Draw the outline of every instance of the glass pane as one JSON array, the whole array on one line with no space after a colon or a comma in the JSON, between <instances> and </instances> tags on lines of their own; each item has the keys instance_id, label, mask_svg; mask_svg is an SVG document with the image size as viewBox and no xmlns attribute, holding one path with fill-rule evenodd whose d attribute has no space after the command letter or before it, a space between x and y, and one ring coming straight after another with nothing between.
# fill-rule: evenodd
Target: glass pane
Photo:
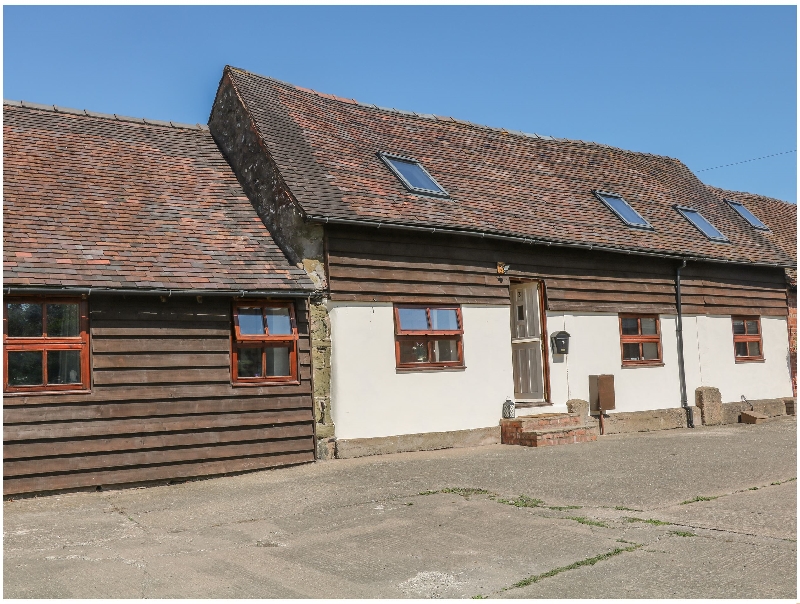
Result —
<instances>
[{"instance_id":1,"label":"glass pane","mask_svg":"<svg viewBox=\"0 0 800 604\"><path fill-rule=\"evenodd\" d=\"M646 342L642 344L643 358L646 360L659 360L658 349L658 344L653 342Z\"/></svg>"},{"instance_id":2,"label":"glass pane","mask_svg":"<svg viewBox=\"0 0 800 604\"><path fill-rule=\"evenodd\" d=\"M290 335L292 331L290 316L290 312L288 308L266 308L265 311L267 321L268 331L270 335Z\"/></svg>"},{"instance_id":3,"label":"glass pane","mask_svg":"<svg viewBox=\"0 0 800 604\"><path fill-rule=\"evenodd\" d=\"M525 319L524 306L520 305L521 306L517 306L517 320L520 321L524 321Z\"/></svg>"},{"instance_id":4,"label":"glass pane","mask_svg":"<svg viewBox=\"0 0 800 604\"><path fill-rule=\"evenodd\" d=\"M266 350L266 376L291 376L290 365L290 352L288 347L268 347Z\"/></svg>"},{"instance_id":5,"label":"glass pane","mask_svg":"<svg viewBox=\"0 0 800 604\"><path fill-rule=\"evenodd\" d=\"M656 318L641 318L641 333L645 335L653 335L657 334L656 325Z\"/></svg>"},{"instance_id":6,"label":"glass pane","mask_svg":"<svg viewBox=\"0 0 800 604\"><path fill-rule=\"evenodd\" d=\"M728 239L696 210L685 209L681 211L698 229L711 239L726 240Z\"/></svg>"},{"instance_id":7,"label":"glass pane","mask_svg":"<svg viewBox=\"0 0 800 604\"><path fill-rule=\"evenodd\" d=\"M429 330L428 326L426 310L423 308L399 308L398 313L401 330Z\"/></svg>"},{"instance_id":8,"label":"glass pane","mask_svg":"<svg viewBox=\"0 0 800 604\"><path fill-rule=\"evenodd\" d=\"M748 348L748 356L758 357L761 354L759 342L755 341L747 342Z\"/></svg>"},{"instance_id":9,"label":"glass pane","mask_svg":"<svg viewBox=\"0 0 800 604\"><path fill-rule=\"evenodd\" d=\"M405 179L411 187L439 193L445 193L442 189L436 185L433 181L417 163L413 162L405 161L394 158L386 158L391 164Z\"/></svg>"},{"instance_id":10,"label":"glass pane","mask_svg":"<svg viewBox=\"0 0 800 604\"><path fill-rule=\"evenodd\" d=\"M747 208L741 204L731 202L730 205L743 217L754 227L762 229L768 230L768 227L762 222L751 212Z\"/></svg>"},{"instance_id":11,"label":"glass pane","mask_svg":"<svg viewBox=\"0 0 800 604\"><path fill-rule=\"evenodd\" d=\"M262 348L237 348L238 357L237 370L239 378L253 378L262 377Z\"/></svg>"},{"instance_id":12,"label":"glass pane","mask_svg":"<svg viewBox=\"0 0 800 604\"><path fill-rule=\"evenodd\" d=\"M262 308L239 308L237 312L238 316L240 334L245 335L261 335L265 334L262 312Z\"/></svg>"},{"instance_id":13,"label":"glass pane","mask_svg":"<svg viewBox=\"0 0 800 604\"><path fill-rule=\"evenodd\" d=\"M8 375L7 377L9 385L14 386L39 385L43 385L43 376L42 351L26 351L22 352L8 352Z\"/></svg>"},{"instance_id":14,"label":"glass pane","mask_svg":"<svg viewBox=\"0 0 800 604\"><path fill-rule=\"evenodd\" d=\"M435 362L458 362L458 348L456 340L436 340L434 343L434 348Z\"/></svg>"},{"instance_id":15,"label":"glass pane","mask_svg":"<svg viewBox=\"0 0 800 604\"><path fill-rule=\"evenodd\" d=\"M758 326L758 321L752 320L747 320L746 323L746 330L747 334L752 334L754 335L759 333Z\"/></svg>"},{"instance_id":16,"label":"glass pane","mask_svg":"<svg viewBox=\"0 0 800 604\"><path fill-rule=\"evenodd\" d=\"M639 343L624 343L623 346L623 360L640 360Z\"/></svg>"},{"instance_id":17,"label":"glass pane","mask_svg":"<svg viewBox=\"0 0 800 604\"><path fill-rule=\"evenodd\" d=\"M748 356L747 342L735 342L735 356L740 357Z\"/></svg>"},{"instance_id":18,"label":"glass pane","mask_svg":"<svg viewBox=\"0 0 800 604\"><path fill-rule=\"evenodd\" d=\"M623 220L629 224L639 226L650 226L645 219L644 219L622 198L604 195L600 195L602 198Z\"/></svg>"},{"instance_id":19,"label":"glass pane","mask_svg":"<svg viewBox=\"0 0 800 604\"><path fill-rule=\"evenodd\" d=\"M46 329L48 337L76 337L80 335L79 322L79 304L47 304L47 324Z\"/></svg>"},{"instance_id":20,"label":"glass pane","mask_svg":"<svg viewBox=\"0 0 800 604\"><path fill-rule=\"evenodd\" d=\"M48 384L77 384L81 383L80 359L80 350L47 350L47 378ZM48 324L49 322L49 313L48 315Z\"/></svg>"},{"instance_id":21,"label":"glass pane","mask_svg":"<svg viewBox=\"0 0 800 604\"><path fill-rule=\"evenodd\" d=\"M456 309L431 309L432 330L459 330Z\"/></svg>"},{"instance_id":22,"label":"glass pane","mask_svg":"<svg viewBox=\"0 0 800 604\"><path fill-rule=\"evenodd\" d=\"M404 339L400 341L400 363L424 363L428 362L428 351L427 342L424 340L417 341Z\"/></svg>"},{"instance_id":23,"label":"glass pane","mask_svg":"<svg viewBox=\"0 0 800 604\"><path fill-rule=\"evenodd\" d=\"M8 319L8 337L41 337L43 334L43 325L42 304L20 303L7 303Z\"/></svg>"},{"instance_id":24,"label":"glass pane","mask_svg":"<svg viewBox=\"0 0 800 604\"><path fill-rule=\"evenodd\" d=\"M622 318L622 334L627 335L639 335L638 326L638 320L635 318Z\"/></svg>"},{"instance_id":25,"label":"glass pane","mask_svg":"<svg viewBox=\"0 0 800 604\"><path fill-rule=\"evenodd\" d=\"M743 320L737 320L733 319L733 334L745 334L745 325Z\"/></svg>"}]
</instances>

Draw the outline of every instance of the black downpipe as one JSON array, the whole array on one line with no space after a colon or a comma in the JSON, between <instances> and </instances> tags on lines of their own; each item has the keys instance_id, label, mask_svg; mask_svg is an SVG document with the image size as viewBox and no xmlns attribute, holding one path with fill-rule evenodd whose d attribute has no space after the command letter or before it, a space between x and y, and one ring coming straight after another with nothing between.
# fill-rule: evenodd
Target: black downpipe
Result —
<instances>
[{"instance_id":1,"label":"black downpipe","mask_svg":"<svg viewBox=\"0 0 800 604\"><path fill-rule=\"evenodd\" d=\"M688 264L684 259L682 265L678 266L676 272L676 294L677 322L676 322L678 354L680 388L681 398L681 406L685 409L687 418L687 426L694 429L693 415L691 410L688 405L687 392L685 373L684 349L682 323L681 275L681 271Z\"/></svg>"}]
</instances>

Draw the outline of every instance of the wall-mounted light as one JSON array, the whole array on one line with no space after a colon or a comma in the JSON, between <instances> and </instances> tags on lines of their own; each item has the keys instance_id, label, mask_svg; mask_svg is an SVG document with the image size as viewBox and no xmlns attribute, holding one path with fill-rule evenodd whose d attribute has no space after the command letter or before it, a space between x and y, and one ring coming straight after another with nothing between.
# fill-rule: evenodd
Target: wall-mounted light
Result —
<instances>
[{"instance_id":1,"label":"wall-mounted light","mask_svg":"<svg viewBox=\"0 0 800 604\"><path fill-rule=\"evenodd\" d=\"M510 269L511 267L512 266L503 262L498 262L497 265L497 273L501 275L506 274Z\"/></svg>"}]
</instances>

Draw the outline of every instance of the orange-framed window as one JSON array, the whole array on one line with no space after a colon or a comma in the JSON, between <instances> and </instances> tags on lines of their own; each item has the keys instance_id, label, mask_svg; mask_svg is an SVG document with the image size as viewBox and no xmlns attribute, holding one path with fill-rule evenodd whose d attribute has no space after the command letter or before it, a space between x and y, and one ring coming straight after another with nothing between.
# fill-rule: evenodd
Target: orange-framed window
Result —
<instances>
[{"instance_id":1,"label":"orange-framed window","mask_svg":"<svg viewBox=\"0 0 800 604\"><path fill-rule=\"evenodd\" d=\"M234 331L232 341L232 383L239 385L260 385L272 383L298 382L298 364L297 360L298 334L295 317L294 306L292 302L248 300L234 302L233 307Z\"/></svg>"},{"instance_id":2,"label":"orange-framed window","mask_svg":"<svg viewBox=\"0 0 800 604\"><path fill-rule=\"evenodd\" d=\"M760 317L732 316L732 325L735 362L743 362L764 361L762 338L760 324Z\"/></svg>"},{"instance_id":3,"label":"orange-framed window","mask_svg":"<svg viewBox=\"0 0 800 604\"><path fill-rule=\"evenodd\" d=\"M51 392L86 390L90 389L89 356L88 306L85 300L75 297L8 297L4 299L3 329L4 393Z\"/></svg>"},{"instance_id":4,"label":"orange-framed window","mask_svg":"<svg viewBox=\"0 0 800 604\"><path fill-rule=\"evenodd\" d=\"M663 364L659 315L625 314L619 314L619 320L622 366L638 366L659 365Z\"/></svg>"},{"instance_id":5,"label":"orange-framed window","mask_svg":"<svg viewBox=\"0 0 800 604\"><path fill-rule=\"evenodd\" d=\"M398 368L440 368L464 366L463 343L463 322L460 305L394 305L396 364Z\"/></svg>"}]
</instances>

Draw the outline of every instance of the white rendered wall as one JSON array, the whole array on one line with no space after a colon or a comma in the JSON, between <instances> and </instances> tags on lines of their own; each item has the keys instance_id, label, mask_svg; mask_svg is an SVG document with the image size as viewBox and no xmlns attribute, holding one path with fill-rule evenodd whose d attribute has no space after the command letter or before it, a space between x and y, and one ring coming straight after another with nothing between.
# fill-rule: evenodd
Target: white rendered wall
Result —
<instances>
[{"instance_id":1,"label":"white rendered wall","mask_svg":"<svg viewBox=\"0 0 800 604\"><path fill-rule=\"evenodd\" d=\"M549 334L562 330L571 334L569 355L553 355L549 349L551 400L556 405L562 405L571 398L588 399L588 375L611 374L615 375L616 412L640 411L681 406L677 350L676 316L660 315L663 367L622 367L618 316L614 314L576 314L547 312L547 325ZM743 393L749 399L785 397L792 395L788 361L788 336L785 318L761 317L765 361L758 363L734 363L731 316L683 316L684 352L688 403L694 405L694 391L699 386L712 386L720 389L724 403L738 401Z\"/></svg>"},{"instance_id":2,"label":"white rendered wall","mask_svg":"<svg viewBox=\"0 0 800 604\"><path fill-rule=\"evenodd\" d=\"M509 306L462 305L464 329L463 344L466 370L398 372L396 368L393 309L392 304L331 302L329 306L331 325L331 412L338 438L363 438L469 429L496 426L501 418L503 401L514 393L513 382Z\"/></svg>"},{"instance_id":3,"label":"white rendered wall","mask_svg":"<svg viewBox=\"0 0 800 604\"><path fill-rule=\"evenodd\" d=\"M743 395L749 399L791 397L792 393L789 360L787 321L785 317L761 317L762 339L764 362L736 363L734 358L731 316L699 316L693 317L699 343L695 342L696 349L685 348L688 364L690 355L699 367L699 384L716 387L720 390L723 402L736 402ZM690 404L693 399L695 386L690 386Z\"/></svg>"}]
</instances>

